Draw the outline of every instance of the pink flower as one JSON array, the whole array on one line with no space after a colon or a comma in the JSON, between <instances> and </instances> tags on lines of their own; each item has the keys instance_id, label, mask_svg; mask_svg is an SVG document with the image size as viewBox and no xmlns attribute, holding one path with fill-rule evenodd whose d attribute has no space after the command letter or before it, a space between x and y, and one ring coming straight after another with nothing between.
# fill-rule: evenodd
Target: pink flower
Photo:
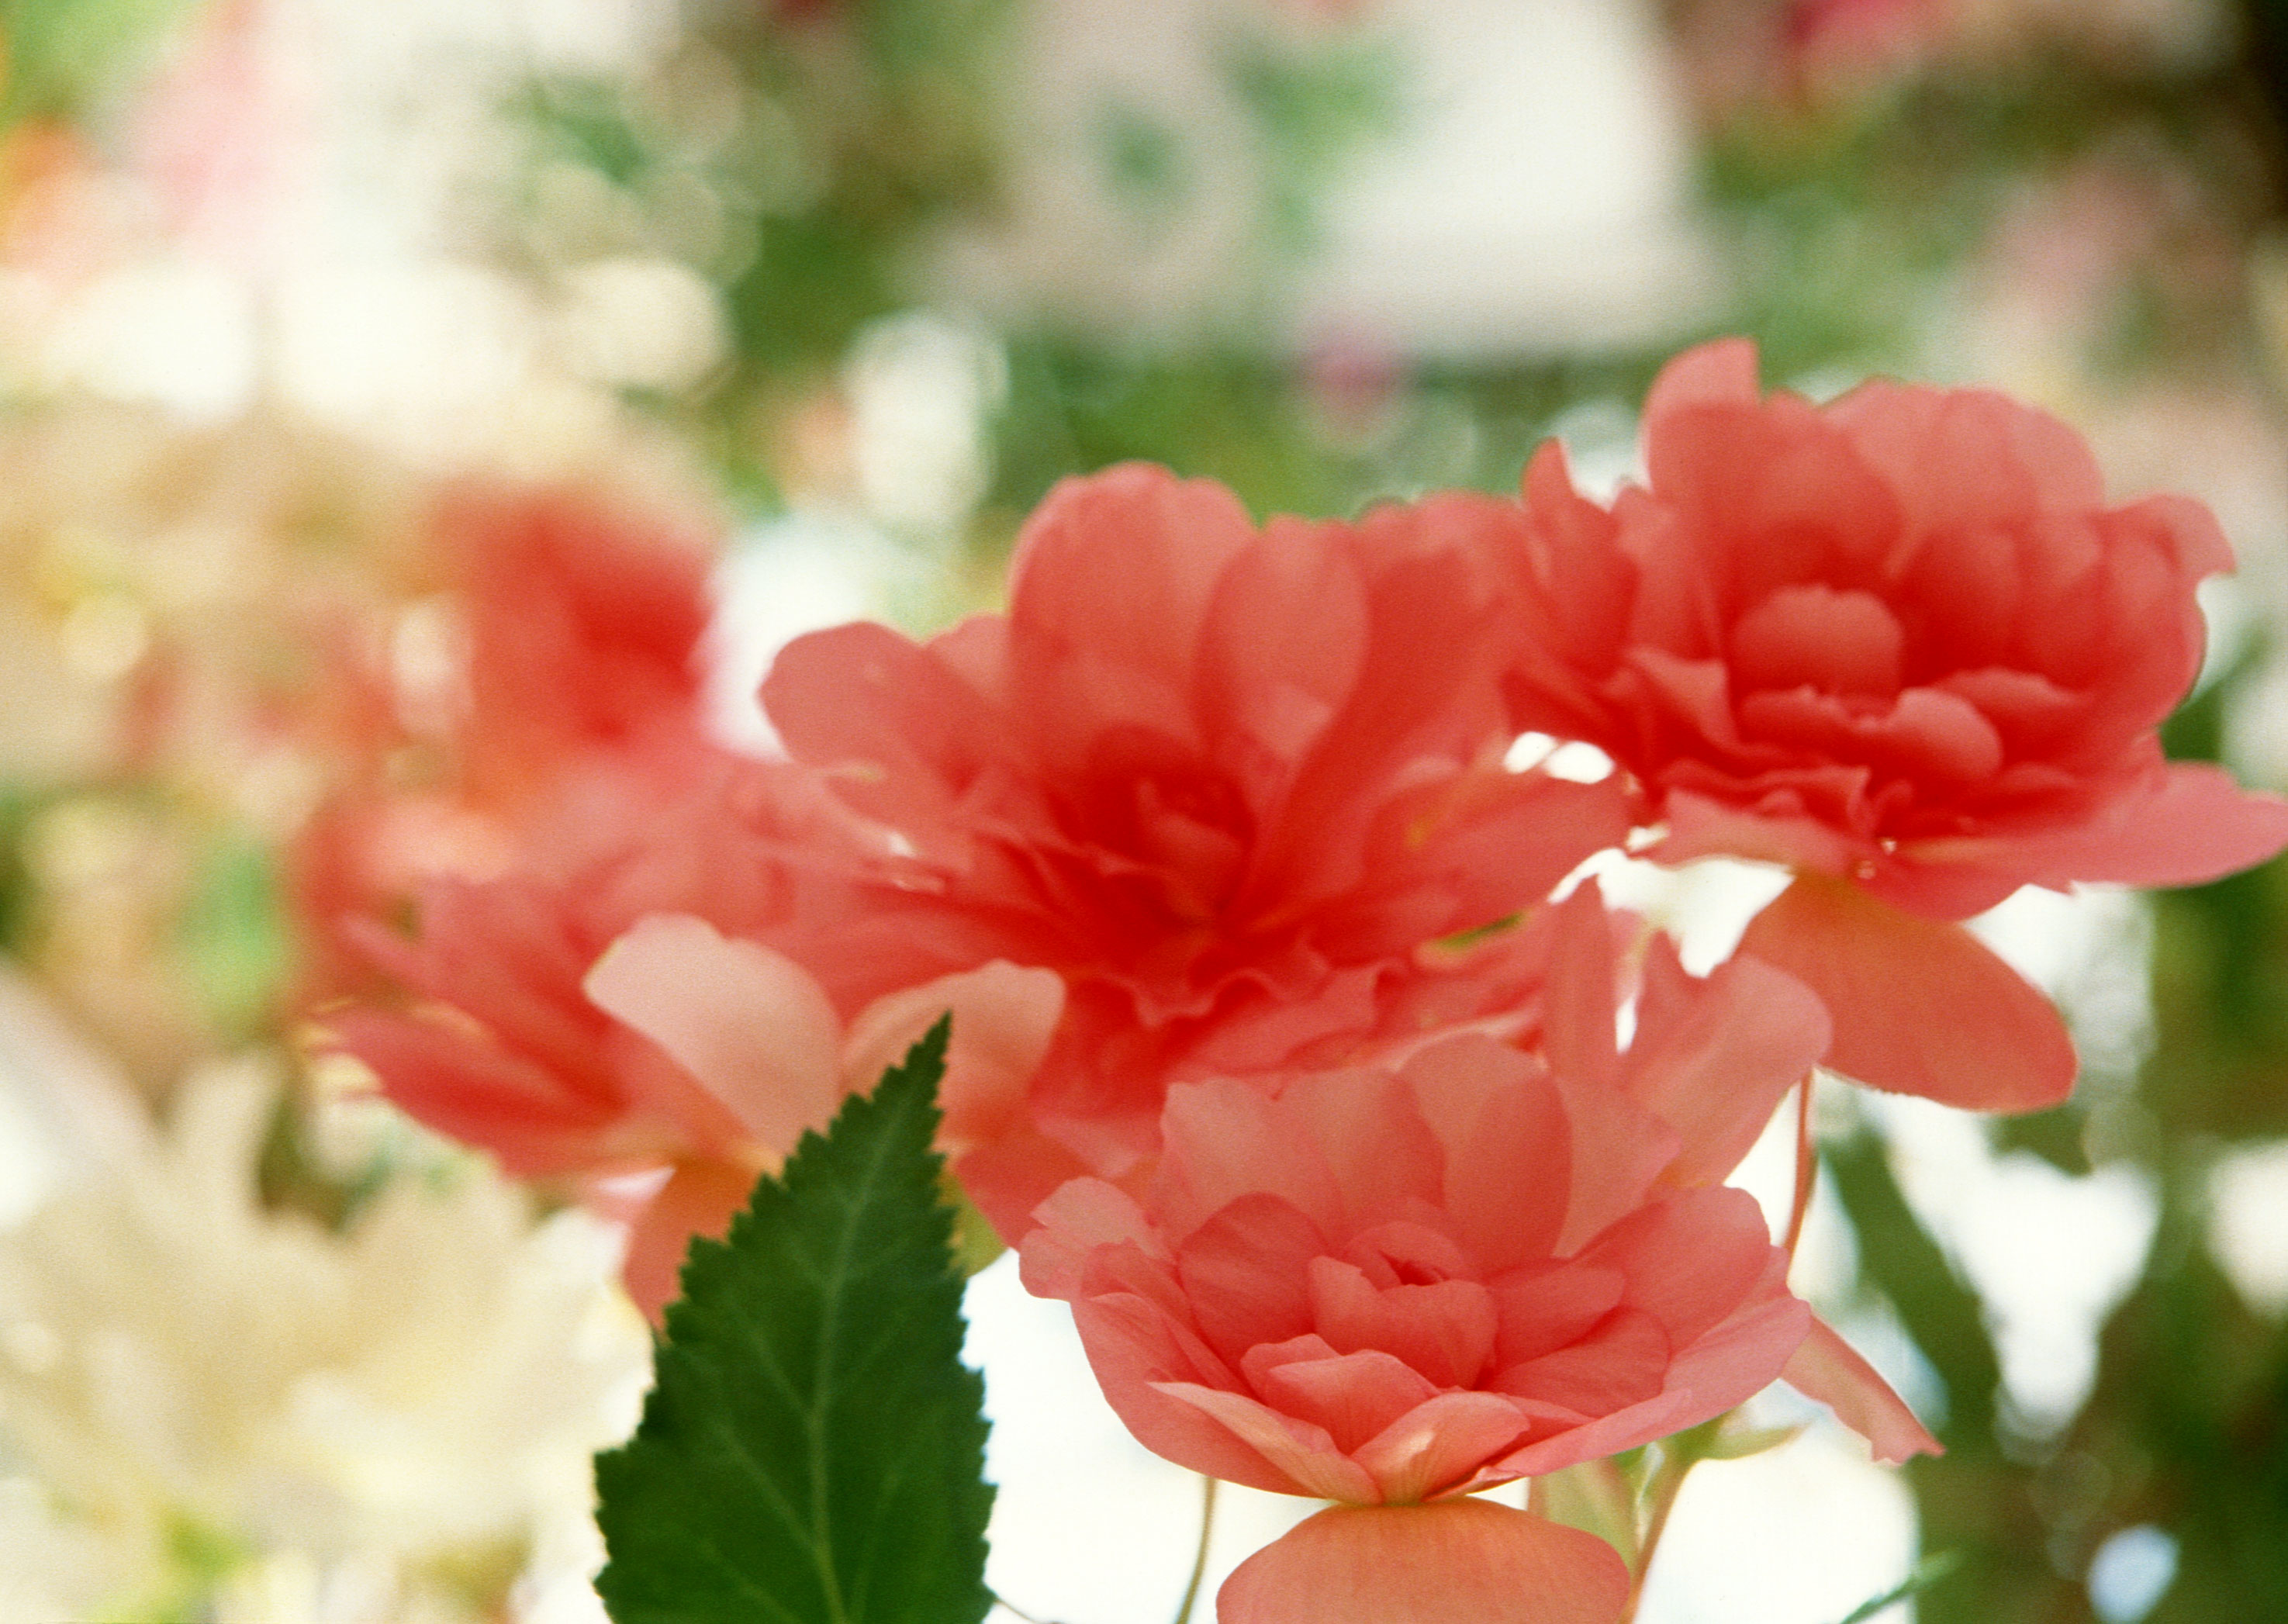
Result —
<instances>
[{"instance_id":1,"label":"pink flower","mask_svg":"<svg viewBox=\"0 0 2288 1624\"><path fill-rule=\"evenodd\" d=\"M1427 1046L1401 1066L1178 1086L1168 1091L1163 1161L1143 1201L1101 1180L1075 1180L1044 1205L1021 1251L1028 1287L1073 1303L1076 1326L1109 1402L1143 1443L1180 1464L1261 1489L1325 1498L1386 1515L1323 1514L1255 1557L1226 1585L1219 1608L1227 1624L1408 1618L1617 1620L1628 1595L1626 1571L1610 1548L1499 1507L1421 1514L1479 1489L1636 1446L1722 1413L1783 1374L1811 1325L1754 1201L1740 1192L1664 1178L1678 1158L1679 1136L1622 1089L1562 1079L1541 1060L1480 1034ZM1494 1573L1540 1573L1544 1582L1491 1605Z\"/></svg>"},{"instance_id":2,"label":"pink flower","mask_svg":"<svg viewBox=\"0 0 2288 1624\"><path fill-rule=\"evenodd\" d=\"M1831 1064L1867 1081L1975 1107L2019 1110L2056 1102L2072 1086L2072 1049L2047 1002L1954 924L2030 883L2063 890L2078 880L2173 885L2207 880L2268 857L2288 841L2288 804L2242 792L2217 768L2165 762L2155 730L2198 672L2204 631L2193 587L2231 562L2213 518L2191 499L2161 495L2108 509L2094 463L2070 429L1994 393L1870 384L1826 406L1758 392L1752 346L1736 339L1691 351L1664 371L1645 406L1647 479L1603 508L1573 491L1559 448L1545 446L1528 469L1523 510L1444 497L1425 506L1426 521L1493 541L1510 567L1521 635L1510 690L1519 725L1599 745L1625 768L1664 836L1651 854L1669 863L1720 853L1785 864L1802 877L1752 925L1743 946L1819 990L1837 1023Z\"/></svg>"},{"instance_id":3,"label":"pink flower","mask_svg":"<svg viewBox=\"0 0 2288 1624\"><path fill-rule=\"evenodd\" d=\"M737 765L703 734L697 648L709 619L707 537L695 525L572 489L514 487L470 481L453 487L436 503L428 539L445 590L422 657L381 662L345 638L318 690L334 710L339 783L297 838L290 857L294 902L307 937L304 997L309 1002L366 987L364 965L338 942L343 918L399 914L425 878L447 873L483 880L518 871L560 875L621 849L630 832L719 787Z\"/></svg>"},{"instance_id":4,"label":"pink flower","mask_svg":"<svg viewBox=\"0 0 2288 1624\"><path fill-rule=\"evenodd\" d=\"M1278 1065L1302 1046L1374 1019L1379 978L1405 970L1422 943L1494 922L1538 901L1580 860L1625 832L1618 792L1505 771L1498 602L1482 562L1385 511L1356 525L1275 519L1259 532L1223 488L1136 464L1060 485L1025 527L1012 568L1009 613L978 617L922 646L877 625L852 625L798 640L782 654L763 691L772 718L794 757L829 773L849 805L895 830L930 877L884 900L957 963L997 957L1055 970L1069 984L1075 1013L1034 1086L1024 1119L1034 1137L1003 1147L1000 1175L971 1189L1008 1233L1038 1198L1073 1171L1118 1175L1153 1151L1172 1058L1245 1032L1252 1050L1219 1058L1243 1070Z\"/></svg>"}]
</instances>

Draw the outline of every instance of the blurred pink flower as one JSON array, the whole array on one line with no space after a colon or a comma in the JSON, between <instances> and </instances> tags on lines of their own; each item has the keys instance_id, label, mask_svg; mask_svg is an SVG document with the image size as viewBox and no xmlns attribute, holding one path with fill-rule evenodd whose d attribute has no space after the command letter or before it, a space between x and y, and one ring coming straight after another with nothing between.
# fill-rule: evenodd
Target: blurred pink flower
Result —
<instances>
[{"instance_id":1,"label":"blurred pink flower","mask_svg":"<svg viewBox=\"0 0 2288 1624\"><path fill-rule=\"evenodd\" d=\"M443 492L428 520L433 614L409 658L407 622L381 651L340 638L318 692L328 703L339 782L297 837L289 859L295 906L306 940L303 1001L318 1002L367 986L363 954L342 948L342 920L401 915L424 881L442 874L484 880L519 871L554 878L624 850L649 822L737 771L703 732L698 646L709 621L710 539L695 522L579 489L466 481Z\"/></svg>"},{"instance_id":2,"label":"blurred pink flower","mask_svg":"<svg viewBox=\"0 0 2288 1624\"><path fill-rule=\"evenodd\" d=\"M1625 830L1619 791L1505 769L1510 732L1496 685L1502 639L1494 583L1469 551L1425 538L1394 509L1352 525L1276 519L1259 532L1224 488L1132 464L1060 485L1025 527L1012 568L1009 613L977 617L924 645L862 623L799 638L782 654L763 691L773 720L794 757L823 771L850 806L893 829L928 876L886 899L954 964L995 958L1054 970L1069 982L1075 1014L1033 1087L1026 1120L1033 1134L978 1197L1006 1233L1062 1177L1083 1169L1116 1176L1153 1151L1171 1055L1208 1045L1234 1070L1280 1066L1304 1045L1375 1024L1380 981L1408 970L1423 943L1498 921L1541 899L1569 869Z\"/></svg>"},{"instance_id":3,"label":"blurred pink flower","mask_svg":"<svg viewBox=\"0 0 2288 1624\"><path fill-rule=\"evenodd\" d=\"M1818 989L1837 1023L1831 1065L1866 1081L1976 1108L2026 1109L2062 1099L2074 1080L2072 1047L2048 1002L1955 924L2031 883L2062 889L2079 880L2161 885L2203 882L2265 859L2288 842L2288 803L2242 791L2218 768L2165 762L2155 730L2198 673L2205 630L2193 587L2231 560L2208 511L2177 495L2106 508L2096 466L2070 428L1997 394L1871 383L1822 408L1785 393L1759 397L1752 346L1736 339L1693 350L1665 368L1645 405L1646 485L1625 487L1609 510L1577 495L1554 444L1533 459L1521 510L1449 497L1449 524L1490 539L1511 569L1520 627L1510 692L1519 725L1599 745L1625 768L1663 837L1648 854L1667 863L1720 853L1787 865L1800 877L1752 927L1742 946Z\"/></svg>"}]
</instances>

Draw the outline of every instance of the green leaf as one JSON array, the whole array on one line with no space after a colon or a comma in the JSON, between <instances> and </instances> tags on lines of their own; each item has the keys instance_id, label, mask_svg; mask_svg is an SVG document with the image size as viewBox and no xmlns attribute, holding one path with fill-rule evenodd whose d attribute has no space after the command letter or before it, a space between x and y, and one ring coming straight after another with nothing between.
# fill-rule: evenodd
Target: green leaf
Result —
<instances>
[{"instance_id":1,"label":"green leaf","mask_svg":"<svg viewBox=\"0 0 2288 1624\"><path fill-rule=\"evenodd\" d=\"M1840 1624L1866 1624L1879 1613L1908 1599L1949 1576L1961 1565L1959 1554L1949 1550L1925 1557L1905 1580L1893 1589L1866 1602L1842 1620Z\"/></svg>"},{"instance_id":2,"label":"green leaf","mask_svg":"<svg viewBox=\"0 0 2288 1624\"><path fill-rule=\"evenodd\" d=\"M940 1158L931 1152L948 1027L942 1020L870 1097L850 1098L825 1136L806 1135L778 1179L764 1178L723 1242L695 1240L683 1272L683 1296L667 1308L654 1387L634 1439L596 1461L600 1522L610 1557L597 1586L616 1624L978 1624L990 1604L983 1581L984 1532L994 1491L983 1482L982 1378L959 1363L961 1286L950 1263L951 1215L939 1200Z\"/></svg>"}]
</instances>

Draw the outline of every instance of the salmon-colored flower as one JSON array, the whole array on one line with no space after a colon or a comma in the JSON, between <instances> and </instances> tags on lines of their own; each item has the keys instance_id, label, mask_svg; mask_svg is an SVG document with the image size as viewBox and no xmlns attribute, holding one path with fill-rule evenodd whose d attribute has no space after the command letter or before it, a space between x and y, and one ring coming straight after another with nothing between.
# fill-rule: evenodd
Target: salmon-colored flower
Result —
<instances>
[{"instance_id":1,"label":"salmon-colored flower","mask_svg":"<svg viewBox=\"0 0 2288 1624\"><path fill-rule=\"evenodd\" d=\"M2213 519L2197 502L2165 495L2107 508L2094 462L2070 429L1995 393L1869 384L1827 406L1758 391L1753 347L1736 339L1691 351L1664 371L1645 406L1646 479L1603 507L1575 493L1558 448L1545 447L1528 470L1523 509L1445 497L1425 505L1426 522L1494 539L1511 572L1521 634L1510 689L1519 725L1599 745L1625 767L1664 836L1651 854L1666 862L1720 853L1785 864L1804 876L1753 924L1744 946L1819 989L1838 1025L1831 1064L1865 1081L1966 1105L2014 1110L2055 1103L2074 1079L2072 1049L2047 1002L1954 924L2029 883L2193 883L2260 861L2288 842L2288 804L2242 791L2217 768L2165 762L2155 730L2198 672L2205 630L2193 588L2231 561Z\"/></svg>"},{"instance_id":2,"label":"salmon-colored flower","mask_svg":"<svg viewBox=\"0 0 2288 1624\"><path fill-rule=\"evenodd\" d=\"M560 877L623 848L629 832L719 787L738 765L703 733L698 654L709 615L707 535L696 523L585 490L467 482L450 487L435 503L426 537L438 596L400 621L383 663L358 640L344 639L320 688L344 712L333 792L298 834L288 858L294 905L305 925L305 1002L369 988L362 956L341 944L344 918L401 914L425 877L446 874L482 880L520 871Z\"/></svg>"},{"instance_id":3,"label":"salmon-colored flower","mask_svg":"<svg viewBox=\"0 0 2288 1624\"><path fill-rule=\"evenodd\" d=\"M904 909L956 963L997 957L1054 970L1069 983L1076 1014L1036 1082L1024 1120L1037 1138L1006 1156L1012 1188L1033 1176L1028 1200L997 1204L1004 1230L1069 1172L1121 1173L1153 1150L1171 1056L1243 1030L1260 1041L1245 1068L1280 1064L1299 1046L1374 1018L1377 980L1434 938L1484 925L1537 902L1579 860L1625 832L1618 792L1505 769L1498 604L1482 560L1384 511L1356 525L1276 519L1259 532L1227 490L1129 465L1060 485L1026 527L1011 571L1010 605L920 646L877 625L848 626L798 640L782 654L763 691L769 714L793 756L826 772L850 805L896 831L928 876L881 904Z\"/></svg>"},{"instance_id":4,"label":"salmon-colored flower","mask_svg":"<svg viewBox=\"0 0 2288 1624\"><path fill-rule=\"evenodd\" d=\"M1810 1314L1785 1288L1786 1263L1753 1200L1735 1190L1664 1182L1680 1138L1621 1089L1564 1085L1541 1059L1477 1034L1428 1046L1400 1066L1178 1086L1169 1090L1162 1161L1143 1201L1101 1180L1075 1180L1043 1206L1021 1258L1029 1288L1068 1300L1108 1400L1142 1442L1173 1461L1232 1481L1362 1507L1410 1509L1639 1446L1722 1413L1778 1377L1807 1335ZM1554 1539L1537 1521L1510 1511L1493 1520L1317 1521L1224 1597L1233 1624L1299 1618L1294 1588L1362 1539L1397 1565L1378 1579L1368 1562L1343 1566L1367 1590L1327 1619L1406 1617L1389 1585L1474 1583L1433 1573L1426 1552L1475 1538L1611 1601L1609 1609L1552 1616L1617 1619L1628 1587L1611 1550Z\"/></svg>"}]
</instances>

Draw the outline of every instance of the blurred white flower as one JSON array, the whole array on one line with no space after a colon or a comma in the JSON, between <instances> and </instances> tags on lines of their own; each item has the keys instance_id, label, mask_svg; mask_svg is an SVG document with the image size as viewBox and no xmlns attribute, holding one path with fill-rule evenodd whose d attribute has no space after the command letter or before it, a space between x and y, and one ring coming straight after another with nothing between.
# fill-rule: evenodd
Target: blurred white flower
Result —
<instances>
[{"instance_id":1,"label":"blurred white flower","mask_svg":"<svg viewBox=\"0 0 2288 1624\"><path fill-rule=\"evenodd\" d=\"M61 1193L0 1241L0 1441L144 1589L109 1604L172 1606L228 1578L217 1605L231 1620L452 1617L497 1609L536 1549L585 1549L563 1525L587 1520L590 1454L632 1427L649 1350L641 1321L614 1287L616 1240L597 1222L568 1211L535 1224L526 1196L473 1162L398 1173L336 1234L304 1215L264 1208L254 1175L277 1092L266 1066L242 1061L208 1068L179 1093L171 1129Z\"/></svg>"}]
</instances>

